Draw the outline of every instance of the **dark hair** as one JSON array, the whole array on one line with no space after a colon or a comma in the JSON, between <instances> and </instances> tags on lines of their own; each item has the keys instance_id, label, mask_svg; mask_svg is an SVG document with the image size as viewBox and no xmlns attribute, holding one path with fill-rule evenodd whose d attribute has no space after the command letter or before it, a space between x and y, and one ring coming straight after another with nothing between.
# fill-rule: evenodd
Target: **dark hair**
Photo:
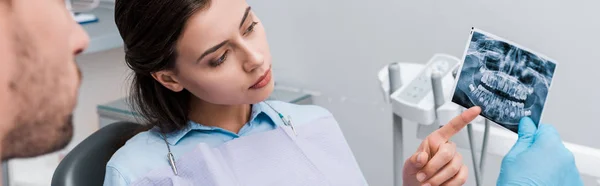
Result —
<instances>
[{"instance_id":1,"label":"dark hair","mask_svg":"<svg viewBox=\"0 0 600 186\"><path fill-rule=\"evenodd\" d=\"M193 14L209 5L209 0L115 0L115 22L125 45L125 60L127 64L133 71L133 75L129 100L130 104L136 112L142 115L150 127L157 126L164 132L170 132L187 127L191 93L186 90L175 92L165 87L152 77L152 73L163 70L174 70L176 56L176 44L184 28L187 21Z\"/></svg>"}]
</instances>

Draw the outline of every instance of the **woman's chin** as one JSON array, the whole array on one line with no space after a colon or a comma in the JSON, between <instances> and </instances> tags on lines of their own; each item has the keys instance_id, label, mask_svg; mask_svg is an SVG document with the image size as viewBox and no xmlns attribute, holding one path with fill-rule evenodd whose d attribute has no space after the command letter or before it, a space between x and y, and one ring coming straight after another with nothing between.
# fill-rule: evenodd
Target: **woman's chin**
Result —
<instances>
[{"instance_id":1,"label":"woman's chin","mask_svg":"<svg viewBox=\"0 0 600 186\"><path fill-rule=\"evenodd\" d=\"M271 95L274 89L274 84L275 83L271 82L269 84L259 89L252 89L250 93L250 101L252 104L255 103L261 102L267 100ZM273 99L277 99L276 97Z\"/></svg>"}]
</instances>

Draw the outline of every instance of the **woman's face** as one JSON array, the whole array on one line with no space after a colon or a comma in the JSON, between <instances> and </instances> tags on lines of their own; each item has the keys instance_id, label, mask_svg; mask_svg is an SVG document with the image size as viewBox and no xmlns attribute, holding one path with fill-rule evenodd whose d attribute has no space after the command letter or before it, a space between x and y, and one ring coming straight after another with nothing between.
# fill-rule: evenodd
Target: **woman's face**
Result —
<instances>
[{"instance_id":1,"label":"woman's face","mask_svg":"<svg viewBox=\"0 0 600 186\"><path fill-rule=\"evenodd\" d=\"M244 0L213 0L208 8L197 12L189 19L176 46L177 56L175 71L167 73L173 83L168 88L175 91L180 91L184 88L203 101L214 104L225 105L248 104L256 103L265 100L273 90L273 82L271 74L271 56L264 28L257 17Z\"/></svg>"}]
</instances>

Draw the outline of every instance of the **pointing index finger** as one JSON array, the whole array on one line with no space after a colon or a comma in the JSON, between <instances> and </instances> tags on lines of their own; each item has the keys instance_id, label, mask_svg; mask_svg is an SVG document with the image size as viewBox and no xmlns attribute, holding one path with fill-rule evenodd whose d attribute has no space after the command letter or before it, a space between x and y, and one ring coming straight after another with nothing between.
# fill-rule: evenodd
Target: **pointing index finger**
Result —
<instances>
[{"instance_id":1,"label":"pointing index finger","mask_svg":"<svg viewBox=\"0 0 600 186\"><path fill-rule=\"evenodd\" d=\"M477 106L474 106L463 112L458 116L457 116L451 120L445 125L439 129L435 131L441 138L447 141L454 135L457 133L469 123L475 119L480 113L481 112L481 108Z\"/></svg>"}]
</instances>

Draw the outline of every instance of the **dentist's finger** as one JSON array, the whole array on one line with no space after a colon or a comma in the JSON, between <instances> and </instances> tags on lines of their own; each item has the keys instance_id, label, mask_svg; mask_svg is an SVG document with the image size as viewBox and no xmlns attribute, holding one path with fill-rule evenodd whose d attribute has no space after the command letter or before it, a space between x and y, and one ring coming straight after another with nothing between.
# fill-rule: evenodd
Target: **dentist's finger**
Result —
<instances>
[{"instance_id":1,"label":"dentist's finger","mask_svg":"<svg viewBox=\"0 0 600 186\"><path fill-rule=\"evenodd\" d=\"M534 141L534 137L537 130L537 128L532 120L528 117L523 117L520 121L518 128L518 137L517 141L510 150L505 156L504 159L516 159L518 155L525 151L532 145Z\"/></svg>"}]
</instances>

